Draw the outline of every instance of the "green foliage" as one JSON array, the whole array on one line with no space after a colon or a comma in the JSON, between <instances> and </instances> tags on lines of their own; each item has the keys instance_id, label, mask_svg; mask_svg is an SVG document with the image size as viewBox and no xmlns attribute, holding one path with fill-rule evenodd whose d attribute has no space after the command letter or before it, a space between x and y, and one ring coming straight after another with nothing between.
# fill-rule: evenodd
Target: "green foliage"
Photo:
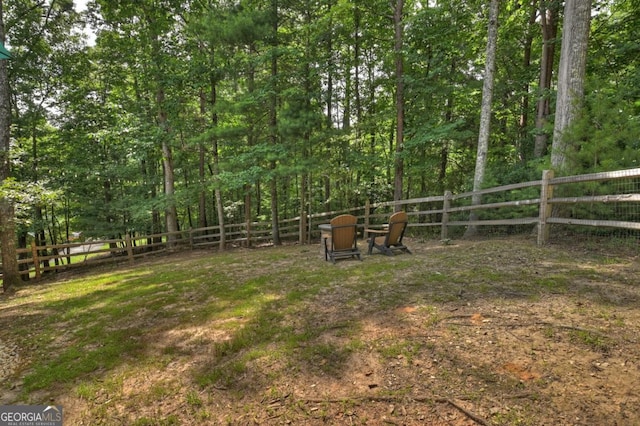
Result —
<instances>
[{"instance_id":1,"label":"green foliage","mask_svg":"<svg viewBox=\"0 0 640 426\"><path fill-rule=\"evenodd\" d=\"M396 154L394 148L396 131L394 45L390 3L383 1L286 2L277 4L261 0L242 2L151 1L119 2L95 0L82 17L72 9L72 2L9 2L4 10L8 41L15 56L8 64L14 103L12 135L13 177L4 193L17 201L24 232L57 227L84 231L85 235L116 235L132 230L163 231L163 210L175 206L182 222L217 222L213 193L220 190L226 218L271 216L271 183L275 182L279 207L285 216L347 207L391 199ZM485 2L456 0L448 2L404 2L404 28L404 193L410 196L442 195L445 190L460 192L470 190L475 162L487 22ZM569 133L576 172L638 167L639 135L638 1L616 0L594 10L587 74L589 83L584 113ZM485 187L537 179L548 159L532 159L541 37L535 15L537 3L501 2L497 68L489 155ZM80 30L86 21L99 30L94 45L86 46ZM170 178L175 192L163 194ZM169 163L162 146L171 150L173 163ZM39 206L50 214L36 218Z\"/></svg>"},{"instance_id":2,"label":"green foliage","mask_svg":"<svg viewBox=\"0 0 640 426\"><path fill-rule=\"evenodd\" d=\"M577 173L586 171L590 172L605 171L627 168L640 167L640 115L633 113L636 106L627 99L625 94L615 92L605 89L588 90L586 98L586 104L579 118L567 133L567 137L574 142L575 151L569 155ZM604 87L599 81L591 84L596 87Z\"/></svg>"}]
</instances>

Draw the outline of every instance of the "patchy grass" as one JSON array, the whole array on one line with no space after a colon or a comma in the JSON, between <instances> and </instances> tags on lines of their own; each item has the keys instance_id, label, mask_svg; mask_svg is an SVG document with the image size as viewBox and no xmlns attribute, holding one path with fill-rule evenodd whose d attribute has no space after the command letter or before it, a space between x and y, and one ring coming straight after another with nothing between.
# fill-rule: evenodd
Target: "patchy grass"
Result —
<instances>
[{"instance_id":1,"label":"patchy grass","mask_svg":"<svg viewBox=\"0 0 640 426\"><path fill-rule=\"evenodd\" d=\"M55 280L23 287L14 295L0 298L0 339L19 348L11 369L3 369L1 403L62 404L68 424L184 425L189 424L332 424L492 424L632 424L640 422L634 408L640 401L636 386L640 379L638 338L640 325L637 253L597 253L560 246L540 247L522 238L485 241L409 242L414 255L364 256L364 261L344 260L335 265L325 262L319 246L238 249L222 253L192 252L159 257L134 266L106 267L88 272L59 275Z\"/></svg>"}]
</instances>

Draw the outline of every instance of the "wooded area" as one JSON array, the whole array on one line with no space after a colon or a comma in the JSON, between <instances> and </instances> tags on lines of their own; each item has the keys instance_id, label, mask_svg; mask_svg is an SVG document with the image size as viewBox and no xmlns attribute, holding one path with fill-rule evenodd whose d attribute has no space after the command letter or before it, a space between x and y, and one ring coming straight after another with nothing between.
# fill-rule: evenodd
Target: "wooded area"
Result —
<instances>
[{"instance_id":1,"label":"wooded area","mask_svg":"<svg viewBox=\"0 0 640 426\"><path fill-rule=\"evenodd\" d=\"M567 236L567 228L556 226L555 233L551 231L553 224L572 226L574 237L585 233L584 228L594 228L614 236L612 229L627 230L632 241L640 240L640 168L634 169L554 178L552 171L545 171L540 180L505 185L476 192L453 194L447 191L441 196L375 203L339 211L315 213L304 218L298 217L282 220L279 224L282 239L291 242L320 240L319 225L328 223L331 218L341 214L351 214L357 216L360 241L367 238L363 231L371 225L379 225L387 222L391 211L406 210L409 216L408 233L413 237L438 238L445 243L470 227L490 228L492 233L511 234L536 232L538 246ZM33 239L31 247L17 250L22 277L39 279L45 273L62 271L77 267L124 261L133 262L140 258L169 251L220 248L224 237L227 247L255 247L272 243L269 221L227 224L223 228L217 226L151 235L126 235L120 239L78 241L38 247ZM472 200L485 197L486 203L476 204ZM560 197L553 194L572 195ZM471 221L470 212L475 213Z\"/></svg>"},{"instance_id":2,"label":"wooded area","mask_svg":"<svg viewBox=\"0 0 640 426\"><path fill-rule=\"evenodd\" d=\"M501 1L490 4L486 1L348 0L192 0L88 1L82 11L74 1L1 0L0 5L0 36L13 57L0 61L3 111L10 112L10 120L0 119L0 198L3 265L17 247L56 245L70 240L73 232L106 240L165 233L170 237L190 229L219 227L219 245L227 244L226 224L269 222L271 242L280 244L283 218L298 217L302 244L312 237L307 219L320 212L333 212L376 203L437 196L535 180L552 165L558 176L633 168L640 164L640 75L637 30L640 25L640 4L634 0Z\"/></svg>"}]
</instances>

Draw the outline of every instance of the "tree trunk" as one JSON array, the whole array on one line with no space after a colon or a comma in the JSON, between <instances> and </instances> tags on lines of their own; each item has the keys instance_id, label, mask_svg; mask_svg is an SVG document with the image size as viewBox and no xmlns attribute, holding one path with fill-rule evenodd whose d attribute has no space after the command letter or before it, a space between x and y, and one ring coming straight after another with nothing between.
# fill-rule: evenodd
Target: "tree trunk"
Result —
<instances>
[{"instance_id":1,"label":"tree trunk","mask_svg":"<svg viewBox=\"0 0 640 426\"><path fill-rule=\"evenodd\" d=\"M354 38L353 42L354 56L354 62L353 66L354 70L354 79L353 84L354 100L355 104L354 108L357 122L356 133L356 140L360 142L362 135L363 107L362 103L361 84L361 66L362 62L361 43L361 14L359 2L355 0L354 5Z\"/></svg>"},{"instance_id":2,"label":"tree trunk","mask_svg":"<svg viewBox=\"0 0 640 426\"><path fill-rule=\"evenodd\" d=\"M308 198L307 190L308 186L309 174L307 173L303 173L300 180L300 194L299 215L300 219L299 224L299 243L304 245L307 241L307 230L308 224L307 220L308 216L307 212Z\"/></svg>"},{"instance_id":3,"label":"tree trunk","mask_svg":"<svg viewBox=\"0 0 640 426\"><path fill-rule=\"evenodd\" d=\"M220 188L216 186L214 193L216 201L216 205L219 227L219 233L220 237L219 244L219 248L222 252L225 248L226 244L226 235L224 215L224 210L222 198L222 193ZM217 158L213 161L218 161Z\"/></svg>"},{"instance_id":4,"label":"tree trunk","mask_svg":"<svg viewBox=\"0 0 640 426\"><path fill-rule=\"evenodd\" d=\"M404 141L404 81L403 58L402 47L403 49L403 8L404 0L396 0L394 11L394 50L396 81L396 135L395 158L394 189L394 201L398 201L402 199L403 186L404 164L402 156ZM399 211L402 206L396 205L394 210Z\"/></svg>"},{"instance_id":5,"label":"tree trunk","mask_svg":"<svg viewBox=\"0 0 640 426\"><path fill-rule=\"evenodd\" d=\"M309 203L310 193L308 193L308 183L310 180L310 174L307 169L301 175L299 191L300 193L299 215L300 219L299 224L299 243L304 245L307 241L307 232L308 224L307 220L311 212ZM305 103L305 111L312 111L311 100L313 95L312 90L311 73L310 62L313 56L314 50L312 46L312 41L307 33L305 40L305 55L306 59L303 66L304 70L304 87L306 96ZM306 162L311 156L311 133L310 129L305 129L303 134L302 159ZM305 18L305 24L310 27L312 23L312 18L308 1L307 3L307 12Z\"/></svg>"},{"instance_id":6,"label":"tree trunk","mask_svg":"<svg viewBox=\"0 0 640 426\"><path fill-rule=\"evenodd\" d=\"M167 239L171 247L175 242L177 230L178 232L177 219L177 212L174 197L175 191L174 184L175 180L173 164L172 151L168 141L166 139L168 131L163 132L162 150L163 158L162 157L164 184L164 193L166 198L165 215L165 220L166 232L169 233ZM159 121L161 127L166 126L166 114L161 111ZM164 96L161 90L162 96Z\"/></svg>"},{"instance_id":7,"label":"tree trunk","mask_svg":"<svg viewBox=\"0 0 640 426\"><path fill-rule=\"evenodd\" d=\"M167 238L169 247L175 243L178 228L177 223L177 211L174 197L175 191L174 184L175 180L172 153L168 138L167 118L166 113L163 109L162 105L164 101L164 91L160 88L157 93L157 101L160 110L158 120L160 126L163 130L162 137L162 152L163 156L162 161L163 166L164 188L164 193L166 198L165 215L165 220L166 232L169 233Z\"/></svg>"},{"instance_id":8,"label":"tree trunk","mask_svg":"<svg viewBox=\"0 0 640 426\"><path fill-rule=\"evenodd\" d=\"M153 15L154 11L150 11L145 8L146 17L149 24L150 34L151 52L155 67L153 75L156 84L155 97L157 113L157 121L160 131L164 185L165 205L165 231L169 234L167 238L167 245L170 247L174 245L177 237L178 226L176 202L175 199L175 181L172 150L170 142L170 132L166 107L165 102L165 84L163 80L161 41L156 27L157 21Z\"/></svg>"},{"instance_id":9,"label":"tree trunk","mask_svg":"<svg viewBox=\"0 0 640 426\"><path fill-rule=\"evenodd\" d=\"M16 249L16 227L13 201L0 195L0 245L2 256L3 290L8 293L19 284L20 278L18 267ZM8 77L8 69L6 60L0 60L0 185L4 184L11 174L10 159L10 124L11 118L10 91ZM2 0L0 0L0 40L3 44L5 40L4 32Z\"/></svg>"},{"instance_id":10,"label":"tree trunk","mask_svg":"<svg viewBox=\"0 0 640 426\"><path fill-rule=\"evenodd\" d=\"M539 89L536 113L536 126L534 150L534 158L540 158L546 154L548 141L548 136L545 130L547 119L550 113L550 106L549 95L551 88L555 51L558 21L558 0L552 0L548 1L542 0L540 12L543 43L540 67L539 85Z\"/></svg>"},{"instance_id":11,"label":"tree trunk","mask_svg":"<svg viewBox=\"0 0 640 426\"><path fill-rule=\"evenodd\" d=\"M200 143L198 147L199 153L198 169L200 186L198 194L198 225L200 228L204 228L208 226L207 215L207 202L206 179L206 151L204 143ZM206 121L204 117L206 116L206 98L204 90L200 89L200 114L204 123L202 127L206 127Z\"/></svg>"},{"instance_id":12,"label":"tree trunk","mask_svg":"<svg viewBox=\"0 0 640 426\"><path fill-rule=\"evenodd\" d=\"M244 184L244 211L246 231L246 247L252 247L252 196L251 191L253 187L249 184ZM255 76L256 72L254 63L250 63L247 72L247 87L250 94L253 95L256 89L256 85ZM249 149L257 144L257 139L255 127L251 124L248 130L247 143ZM260 195L260 181L255 182L256 196L256 215L260 216L260 206L261 202ZM252 43L249 47L249 51L252 56L257 54L257 47Z\"/></svg>"},{"instance_id":13,"label":"tree trunk","mask_svg":"<svg viewBox=\"0 0 640 426\"><path fill-rule=\"evenodd\" d=\"M530 87L529 80L526 80L522 87L521 112L518 128L518 151L520 160L523 161L531 154L525 148L525 144L529 127L529 97ZM525 41L524 42L523 69L527 70L531 67L532 45L534 37L534 28L536 24L537 9L536 4L537 0L532 0L529 4L529 20L527 24Z\"/></svg>"},{"instance_id":14,"label":"tree trunk","mask_svg":"<svg viewBox=\"0 0 640 426\"><path fill-rule=\"evenodd\" d=\"M213 162L213 171L215 182L215 188L214 190L219 229L219 234L220 238L219 243L219 247L222 252L225 248L226 244L226 238L224 212L222 197L220 177L219 150L218 139L215 134L212 138ZM214 128L218 126L218 116L216 112L217 95L216 80L213 74L210 77L210 102L212 110L211 117L211 123Z\"/></svg>"},{"instance_id":15,"label":"tree trunk","mask_svg":"<svg viewBox=\"0 0 640 426\"><path fill-rule=\"evenodd\" d=\"M551 157L551 167L557 171L567 168L566 157L570 143L564 137L564 133L567 128L574 120L580 108L584 93L584 86L591 7L591 0L567 0L565 4L562 40L558 78L558 88Z\"/></svg>"},{"instance_id":16,"label":"tree trunk","mask_svg":"<svg viewBox=\"0 0 640 426\"><path fill-rule=\"evenodd\" d=\"M278 140L277 133L277 92L278 62L277 54L278 40L277 36L278 28L278 5L277 0L272 0L272 36L271 69L272 91L269 108L269 118L270 136L271 144L275 146ZM281 245L279 230L278 197L277 180L275 173L277 163L274 159L270 164L272 175L269 182L271 199L270 202L271 207L272 235L273 245Z\"/></svg>"},{"instance_id":17,"label":"tree trunk","mask_svg":"<svg viewBox=\"0 0 640 426\"><path fill-rule=\"evenodd\" d=\"M439 194L446 190L445 183L446 173L449 161L450 142L448 138L443 138L441 145L440 156L440 161L438 179L438 188ZM449 124L453 122L454 112L454 103L455 97L453 91L449 91L447 97L445 107L445 123ZM454 76L456 68L456 60L452 58L450 65L450 76Z\"/></svg>"},{"instance_id":18,"label":"tree trunk","mask_svg":"<svg viewBox=\"0 0 640 426\"><path fill-rule=\"evenodd\" d=\"M251 186L248 184L244 184L244 210L246 238L246 247L251 247L252 243L251 241L252 235L252 230L251 223L252 225L251 204L251 199L252 201L251 192Z\"/></svg>"},{"instance_id":19,"label":"tree trunk","mask_svg":"<svg viewBox=\"0 0 640 426\"><path fill-rule=\"evenodd\" d=\"M326 95L325 100L326 116L325 118L327 130L333 128L333 104L334 88L333 77L335 68L334 59L333 37L326 37L326 54L327 60L326 71L327 77L326 86ZM332 16L330 12L332 7L331 1L327 6L327 14L330 20L330 28L333 24Z\"/></svg>"},{"instance_id":20,"label":"tree trunk","mask_svg":"<svg viewBox=\"0 0 640 426\"><path fill-rule=\"evenodd\" d=\"M497 46L497 33L499 4L498 0L491 0L490 5L486 54L485 73L483 85L480 124L478 142L476 163L473 186L474 195L472 197L472 205L477 205L481 204L481 196L474 193L481 190L483 185L487 159L489 142L491 118L491 109L493 93L495 65L495 61ZM477 231L476 225L470 225L465 233L466 237L473 236ZM477 220L477 215L473 212L470 216L470 220Z\"/></svg>"},{"instance_id":21,"label":"tree trunk","mask_svg":"<svg viewBox=\"0 0 640 426\"><path fill-rule=\"evenodd\" d=\"M45 221L40 204L33 207L34 237L36 246L39 247L48 245L47 244L45 229ZM32 178L34 183L38 183L39 179L38 170L38 144L36 122L38 121L33 120L31 128L31 139L32 169ZM46 246L45 248L38 251L38 256L47 257L48 255ZM42 262L46 270L50 265L49 260L47 258ZM52 240L51 244L56 244Z\"/></svg>"}]
</instances>

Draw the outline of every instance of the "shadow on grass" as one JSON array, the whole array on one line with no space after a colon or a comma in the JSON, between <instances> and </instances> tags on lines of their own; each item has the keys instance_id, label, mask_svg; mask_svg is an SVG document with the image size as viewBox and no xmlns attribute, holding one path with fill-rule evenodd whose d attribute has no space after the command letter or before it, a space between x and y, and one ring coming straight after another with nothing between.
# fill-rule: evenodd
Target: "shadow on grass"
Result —
<instances>
[{"instance_id":1,"label":"shadow on grass","mask_svg":"<svg viewBox=\"0 0 640 426\"><path fill-rule=\"evenodd\" d=\"M638 305L638 284L629 278L638 270L627 258L615 263L526 244L474 242L467 244L440 246L434 244L415 247L415 255L365 256L364 262L344 260L332 265L324 261L319 251L298 246L160 258L138 266L97 273L26 289L0 305L0 328L4 337L21 342L30 362L24 368L21 400L30 402L31 394L40 389L54 393L83 383L103 380L117 368L128 368L132 372L141 366L165 369L172 359L194 359L185 372L199 388L225 389L239 393L263 391L280 376L302 374L339 380L349 372L351 356L369 344L361 339L362 329L373 321L384 327L384 316L402 306L462 305L484 300L530 300L557 295L589 298L597 304L630 307ZM411 352L405 344L398 344L396 353L388 347L380 355L393 357Z\"/></svg>"}]
</instances>

